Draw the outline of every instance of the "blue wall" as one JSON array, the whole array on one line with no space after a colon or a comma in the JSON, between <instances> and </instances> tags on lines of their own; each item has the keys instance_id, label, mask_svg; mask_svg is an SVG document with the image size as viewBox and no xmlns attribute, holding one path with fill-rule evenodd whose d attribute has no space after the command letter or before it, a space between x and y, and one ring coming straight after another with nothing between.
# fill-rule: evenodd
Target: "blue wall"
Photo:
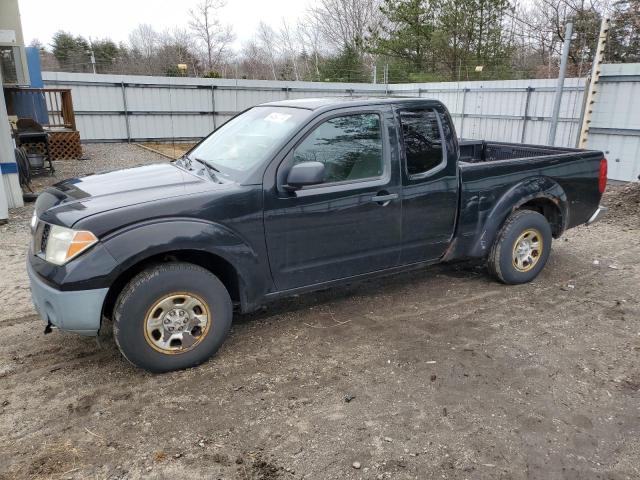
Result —
<instances>
[{"instance_id":1,"label":"blue wall","mask_svg":"<svg viewBox=\"0 0 640 480\"><path fill-rule=\"evenodd\" d=\"M49 122L45 98L43 93L26 90L13 93L13 102L15 113L19 118L31 118L41 124L48 124ZM38 48L33 47L29 47L25 49L26 51L27 63L29 71L30 85L33 88L43 88L43 83L41 69L40 56Z\"/></svg>"},{"instance_id":2,"label":"blue wall","mask_svg":"<svg viewBox=\"0 0 640 480\"><path fill-rule=\"evenodd\" d=\"M25 48L27 60L27 64L29 72L30 82L30 86L34 88L43 88L44 86L41 69L40 54L39 49L35 47L28 47Z\"/></svg>"}]
</instances>

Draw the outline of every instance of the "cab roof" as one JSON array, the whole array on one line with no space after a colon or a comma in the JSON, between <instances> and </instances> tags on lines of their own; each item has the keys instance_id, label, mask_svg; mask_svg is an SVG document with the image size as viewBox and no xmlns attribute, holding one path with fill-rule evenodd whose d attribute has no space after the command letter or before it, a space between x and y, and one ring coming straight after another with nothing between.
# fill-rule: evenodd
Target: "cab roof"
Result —
<instances>
[{"instance_id":1,"label":"cab roof","mask_svg":"<svg viewBox=\"0 0 640 480\"><path fill-rule=\"evenodd\" d=\"M350 97L334 97L306 98L276 101L261 104L261 106L272 106L298 108L310 110L330 109L334 108L350 106L352 107L374 105L387 104L416 104L429 105L440 104L438 100L416 97Z\"/></svg>"}]
</instances>

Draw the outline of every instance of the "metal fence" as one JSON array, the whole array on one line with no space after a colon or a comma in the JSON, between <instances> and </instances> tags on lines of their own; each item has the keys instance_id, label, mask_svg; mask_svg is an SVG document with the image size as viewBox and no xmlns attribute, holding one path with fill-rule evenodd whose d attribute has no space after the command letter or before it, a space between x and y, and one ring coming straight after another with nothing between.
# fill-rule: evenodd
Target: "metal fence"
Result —
<instances>
[{"instance_id":1,"label":"metal fence","mask_svg":"<svg viewBox=\"0 0 640 480\"><path fill-rule=\"evenodd\" d=\"M200 138L240 111L259 103L278 100L324 96L356 96L363 95L416 96L440 99L448 106L454 118L459 135L466 137L484 137L496 140L542 143L546 140L553 103L555 80L502 81L390 85L230 80L83 74L43 72L45 85L72 89L74 106L81 137L86 141L190 140ZM573 145L577 134L584 80L570 79L566 82L557 141L557 145Z\"/></svg>"},{"instance_id":2,"label":"metal fence","mask_svg":"<svg viewBox=\"0 0 640 480\"><path fill-rule=\"evenodd\" d=\"M84 141L102 141L193 140L202 138L237 113L256 104L290 98L377 94L384 93L379 86L364 84L330 84L306 82L290 82L184 78L43 72L45 85L71 88L78 128Z\"/></svg>"},{"instance_id":3,"label":"metal fence","mask_svg":"<svg viewBox=\"0 0 640 480\"><path fill-rule=\"evenodd\" d=\"M608 178L625 181L637 181L640 174L640 64L606 64L602 66L601 75L590 124L587 148L602 150L608 158Z\"/></svg>"},{"instance_id":4,"label":"metal fence","mask_svg":"<svg viewBox=\"0 0 640 480\"><path fill-rule=\"evenodd\" d=\"M402 84L389 86L393 95L429 97L440 100L447 106L453 117L459 137L501 141L540 144L547 143L555 93L556 79L534 79L525 80L474 82L455 82L420 84ZM585 79L574 78L565 80L555 146L574 146L578 136Z\"/></svg>"},{"instance_id":5,"label":"metal fence","mask_svg":"<svg viewBox=\"0 0 640 480\"><path fill-rule=\"evenodd\" d=\"M547 143L556 83L556 79L457 82L414 84L362 84L264 81L109 75L56 72L42 72L46 86L71 89L78 128L84 141L187 141L200 139L237 113L256 104L277 100L324 96L410 96L439 99L445 103L452 114L459 136L499 141L541 144ZM572 78L565 81L555 145L574 147L579 135L586 79ZM618 142L623 138L620 134L613 141L600 138L611 134L596 133L593 138L598 140L589 148L598 148L605 143L608 151L618 152ZM622 74L609 74L610 68L603 68L603 82L614 86ZM594 119L593 128L608 128L608 121L602 126ZM605 88L602 99L613 95ZM595 118L599 115L601 105L596 105ZM628 154L626 146L622 151Z\"/></svg>"}]
</instances>

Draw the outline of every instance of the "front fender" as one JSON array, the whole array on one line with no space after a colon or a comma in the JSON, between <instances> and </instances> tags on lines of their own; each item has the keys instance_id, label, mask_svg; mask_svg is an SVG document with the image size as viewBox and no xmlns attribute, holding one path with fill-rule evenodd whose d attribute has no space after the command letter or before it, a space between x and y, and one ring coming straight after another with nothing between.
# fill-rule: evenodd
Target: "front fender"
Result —
<instances>
[{"instance_id":1,"label":"front fender","mask_svg":"<svg viewBox=\"0 0 640 480\"><path fill-rule=\"evenodd\" d=\"M102 240L102 244L116 262L117 266L110 276L112 281L124 272L136 264L159 254L187 250L207 253L220 257L233 266L239 277L241 300L243 304L251 304L266 293L270 287L270 276L268 266L251 245L235 232L220 224L200 220L179 218L171 219L164 219L134 225L110 234Z\"/></svg>"},{"instance_id":2,"label":"front fender","mask_svg":"<svg viewBox=\"0 0 640 480\"><path fill-rule=\"evenodd\" d=\"M484 221L480 223L482 227L474 239L470 253L470 257L483 257L487 255L500 229L509 215L523 205L533 200L540 199L547 199L554 203L559 209L561 217L561 224L560 233L565 230L568 223L568 199L562 187L555 181L548 177L534 177L525 179L508 189L487 212Z\"/></svg>"}]
</instances>

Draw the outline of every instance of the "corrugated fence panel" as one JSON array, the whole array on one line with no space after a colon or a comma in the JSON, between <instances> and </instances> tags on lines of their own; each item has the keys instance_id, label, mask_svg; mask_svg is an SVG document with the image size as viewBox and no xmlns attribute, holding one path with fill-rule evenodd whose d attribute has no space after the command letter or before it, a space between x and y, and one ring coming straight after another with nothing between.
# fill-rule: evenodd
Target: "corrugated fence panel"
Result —
<instances>
[{"instance_id":1,"label":"corrugated fence panel","mask_svg":"<svg viewBox=\"0 0 640 480\"><path fill-rule=\"evenodd\" d=\"M72 83L67 84L63 83L54 85L57 88L70 88L72 92L74 110L79 111L108 111L115 110L120 111L124 109L121 89L119 86L99 84L93 85L80 85Z\"/></svg>"},{"instance_id":2,"label":"corrugated fence panel","mask_svg":"<svg viewBox=\"0 0 640 480\"><path fill-rule=\"evenodd\" d=\"M201 138L210 133L213 129L213 120L211 115L205 116L181 115L175 114L173 115L134 115L130 116L130 122L131 136L136 139L154 139L158 140L171 139L180 139ZM157 132L164 132L163 136L159 136Z\"/></svg>"},{"instance_id":3,"label":"corrugated fence panel","mask_svg":"<svg viewBox=\"0 0 640 480\"><path fill-rule=\"evenodd\" d=\"M76 122L78 130L81 132L81 138L90 140L94 139L109 140L117 139L127 141L127 132L126 125L123 114L108 115L100 114L91 114L89 115L76 115Z\"/></svg>"},{"instance_id":4,"label":"corrugated fence panel","mask_svg":"<svg viewBox=\"0 0 640 480\"><path fill-rule=\"evenodd\" d=\"M640 173L640 64L609 64L602 67L598 91L593 109L593 114L588 137L588 146L595 149L602 150L608 158L608 166L609 178L627 181L636 181Z\"/></svg>"},{"instance_id":5,"label":"corrugated fence panel","mask_svg":"<svg viewBox=\"0 0 640 480\"><path fill-rule=\"evenodd\" d=\"M283 90L265 90L267 91L259 90L256 91L252 90L237 90L234 92L230 92L236 94L238 99L237 106L233 110L237 112L244 110L250 107L261 103L281 100L285 100L287 97L287 93Z\"/></svg>"},{"instance_id":6,"label":"corrugated fence panel","mask_svg":"<svg viewBox=\"0 0 640 480\"><path fill-rule=\"evenodd\" d=\"M147 87L127 87L126 91L127 97L127 103L129 111L173 111L177 112L190 111L212 111L211 91L203 89L182 89Z\"/></svg>"}]
</instances>

